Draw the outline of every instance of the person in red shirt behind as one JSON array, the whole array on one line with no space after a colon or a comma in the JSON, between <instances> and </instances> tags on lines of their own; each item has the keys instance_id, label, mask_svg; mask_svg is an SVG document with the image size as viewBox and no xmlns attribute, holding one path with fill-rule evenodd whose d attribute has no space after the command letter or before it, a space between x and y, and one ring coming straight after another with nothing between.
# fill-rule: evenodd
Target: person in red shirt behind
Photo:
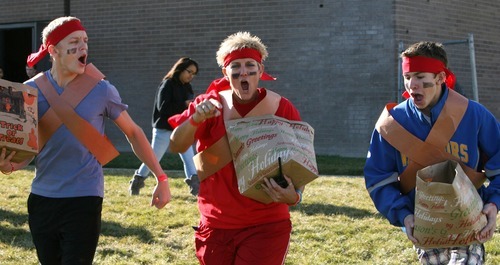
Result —
<instances>
[{"instance_id":1,"label":"person in red shirt behind","mask_svg":"<svg viewBox=\"0 0 500 265\"><path fill-rule=\"evenodd\" d=\"M201 182L198 199L198 206L201 218L195 233L196 254L200 264L284 264L289 245L291 230L289 207L298 204L301 200L304 187L294 187L287 175L285 178L289 184L287 188L282 188L272 179L265 179L263 188L272 199L273 203L265 204L251 199L240 194L234 165L231 160L226 163L215 165L203 164L203 169L198 166L196 170L205 172L206 176ZM175 152L183 152L197 140L197 152L202 156L208 152L221 158L230 153L228 146L219 144L227 140L224 120L272 114L291 120L300 121L299 112L289 100L267 89L258 87L260 79L270 80L274 78L264 72L263 62L268 55L266 47L258 37L246 32L238 32L227 37L221 44L217 53L217 63L221 66L224 77L213 82L205 94L198 96L183 113L170 118L169 123L175 128L170 139L170 151Z\"/></svg>"}]
</instances>

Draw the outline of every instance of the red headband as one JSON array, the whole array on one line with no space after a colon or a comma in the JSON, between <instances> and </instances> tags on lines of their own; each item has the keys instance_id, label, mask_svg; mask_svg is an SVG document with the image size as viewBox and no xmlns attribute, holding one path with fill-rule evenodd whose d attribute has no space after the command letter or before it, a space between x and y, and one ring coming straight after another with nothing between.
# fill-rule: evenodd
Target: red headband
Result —
<instances>
[{"instance_id":1,"label":"red headband","mask_svg":"<svg viewBox=\"0 0 500 265\"><path fill-rule=\"evenodd\" d=\"M224 65L222 66L226 67L230 64L229 63L236 59L247 58L251 58L255 60L260 63L262 63L262 57L261 53L257 50L252 48L244 48L237 50L233 51L227 55L224 59Z\"/></svg>"},{"instance_id":2,"label":"red headband","mask_svg":"<svg viewBox=\"0 0 500 265\"><path fill-rule=\"evenodd\" d=\"M224 67L226 67L234 60L244 58L250 58L255 60L259 63L262 63L262 57L261 53L257 50L252 48L244 48L237 50L233 51L227 55L224 59ZM262 76L261 75L261 80L273 81L277 79L265 72L264 72Z\"/></svg>"},{"instance_id":3,"label":"red headband","mask_svg":"<svg viewBox=\"0 0 500 265\"><path fill-rule=\"evenodd\" d=\"M427 72L436 74L443 71L446 73L446 78L445 83L450 89L454 89L456 81L456 77L450 70L446 68L445 64L441 61L437 59L432 58L423 56L415 56L411 57L402 57L402 68L403 74L409 72ZM409 98L408 92L402 94L405 98Z\"/></svg>"},{"instance_id":4,"label":"red headband","mask_svg":"<svg viewBox=\"0 0 500 265\"><path fill-rule=\"evenodd\" d=\"M85 31L85 28L81 24L80 20L71 20L61 25L56 28L47 36L45 46L43 43L40 47L38 52L30 54L27 59L27 65L32 67L38 63L48 52L47 48L51 45L56 45L63 39L67 36L75 31L81 30Z\"/></svg>"}]
</instances>

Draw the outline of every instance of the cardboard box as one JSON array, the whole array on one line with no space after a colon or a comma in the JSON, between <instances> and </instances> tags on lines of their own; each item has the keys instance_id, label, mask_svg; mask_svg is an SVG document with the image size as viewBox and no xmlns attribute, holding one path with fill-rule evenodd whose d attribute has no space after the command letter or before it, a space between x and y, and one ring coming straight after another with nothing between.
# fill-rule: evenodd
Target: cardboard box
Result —
<instances>
[{"instance_id":1,"label":"cardboard box","mask_svg":"<svg viewBox=\"0 0 500 265\"><path fill-rule=\"evenodd\" d=\"M32 87L21 83L15 83L0 78L0 148L6 147L8 152L16 151L16 155L12 159L13 163L23 161L34 156L38 153L38 112L37 103L38 90Z\"/></svg>"},{"instance_id":2,"label":"cardboard box","mask_svg":"<svg viewBox=\"0 0 500 265\"><path fill-rule=\"evenodd\" d=\"M313 142L314 138L314 130L307 122L292 121L272 115L244 118L225 122L228 139L238 180L238 184L240 193L255 200L265 203L269 203L273 201L262 189L263 178L275 177L279 175L278 158L281 157L283 174L290 177L295 187L304 186L318 177L318 172Z\"/></svg>"},{"instance_id":3,"label":"cardboard box","mask_svg":"<svg viewBox=\"0 0 500 265\"><path fill-rule=\"evenodd\" d=\"M415 207L415 216L414 236L419 242L415 246L423 248L440 248L466 246L477 242L474 237L487 223L486 217L482 212L483 204L482 200L474 186L458 163L454 161L445 161L422 169L417 172Z\"/></svg>"}]
</instances>

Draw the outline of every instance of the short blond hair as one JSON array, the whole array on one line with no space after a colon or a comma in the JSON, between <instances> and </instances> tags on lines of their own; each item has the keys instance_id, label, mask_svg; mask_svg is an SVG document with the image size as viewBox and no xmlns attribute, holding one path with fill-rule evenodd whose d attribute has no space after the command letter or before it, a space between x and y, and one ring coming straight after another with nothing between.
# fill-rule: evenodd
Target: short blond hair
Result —
<instances>
[{"instance_id":1,"label":"short blond hair","mask_svg":"<svg viewBox=\"0 0 500 265\"><path fill-rule=\"evenodd\" d=\"M77 18L69 16L64 16L66 17L61 17L57 18L52 21L43 29L42 34L42 41L43 45L46 45L47 43L47 38L55 29L64 24L70 21L76 20L79 21L81 20Z\"/></svg>"},{"instance_id":2,"label":"short blond hair","mask_svg":"<svg viewBox=\"0 0 500 265\"><path fill-rule=\"evenodd\" d=\"M252 35L248 32L237 32L227 37L220 45L219 49L216 54L217 63L220 67L224 67L224 61L227 55L236 50L239 50L245 48L251 48L257 50L261 54L262 58L262 62L267 58L268 54L266 46L264 45L259 37Z\"/></svg>"}]
</instances>

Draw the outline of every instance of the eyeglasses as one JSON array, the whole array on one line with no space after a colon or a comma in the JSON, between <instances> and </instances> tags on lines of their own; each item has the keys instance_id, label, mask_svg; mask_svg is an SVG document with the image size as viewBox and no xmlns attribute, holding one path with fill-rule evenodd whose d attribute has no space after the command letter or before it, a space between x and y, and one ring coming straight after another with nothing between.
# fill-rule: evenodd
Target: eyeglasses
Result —
<instances>
[{"instance_id":1,"label":"eyeglasses","mask_svg":"<svg viewBox=\"0 0 500 265\"><path fill-rule=\"evenodd\" d=\"M195 76L197 73L189 69L185 69L189 74Z\"/></svg>"}]
</instances>

